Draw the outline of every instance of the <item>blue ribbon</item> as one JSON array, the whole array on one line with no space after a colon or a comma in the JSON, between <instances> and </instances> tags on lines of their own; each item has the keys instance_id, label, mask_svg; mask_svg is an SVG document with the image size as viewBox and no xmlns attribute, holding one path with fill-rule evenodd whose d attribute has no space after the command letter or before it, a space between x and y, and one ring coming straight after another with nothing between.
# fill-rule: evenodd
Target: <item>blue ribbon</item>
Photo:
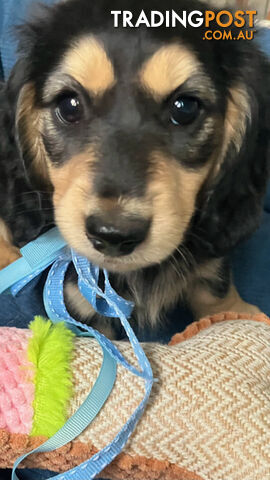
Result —
<instances>
[{"instance_id":1,"label":"blue ribbon","mask_svg":"<svg viewBox=\"0 0 270 480\"><path fill-rule=\"evenodd\" d=\"M110 285L107 272L104 270L105 286L104 292L98 285L98 270L86 259L71 251L71 253L62 255L51 268L47 278L44 293L44 304L50 318L56 322L63 320L77 332L81 329L94 336L109 355L131 372L145 380L145 394L144 398L128 421L110 444L86 462L64 474L57 475L55 479L67 480L71 479L78 480L93 479L121 452L136 426L148 401L151 392L153 379L151 367L125 315L131 313L132 304L120 298ZM72 259L79 278L78 284L81 292L84 296L96 309L98 313L119 318L127 334L139 363L141 370L137 369L126 361L114 344L103 335L92 328L77 321L71 317L67 311L64 303L63 290L64 276Z\"/></svg>"},{"instance_id":2,"label":"blue ribbon","mask_svg":"<svg viewBox=\"0 0 270 480\"><path fill-rule=\"evenodd\" d=\"M4 269L0 271L0 294L7 292L11 289L12 294L15 295L28 283L37 276L56 260L60 254L64 251L67 245L57 228L53 228L33 241L29 243L21 249L21 257L15 262L11 264Z\"/></svg>"}]
</instances>

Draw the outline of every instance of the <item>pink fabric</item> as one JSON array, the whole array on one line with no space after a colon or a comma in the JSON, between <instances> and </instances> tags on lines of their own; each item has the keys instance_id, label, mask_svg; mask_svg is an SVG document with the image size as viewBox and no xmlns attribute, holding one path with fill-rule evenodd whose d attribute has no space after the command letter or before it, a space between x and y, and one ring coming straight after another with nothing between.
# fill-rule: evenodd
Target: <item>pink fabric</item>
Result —
<instances>
[{"instance_id":1,"label":"pink fabric","mask_svg":"<svg viewBox=\"0 0 270 480\"><path fill-rule=\"evenodd\" d=\"M15 433L30 434L32 427L34 391L34 385L31 377L33 374L33 367L27 358L27 350L29 339L32 335L32 331L13 328L1 327L0 330L0 429L4 429L11 433Z\"/></svg>"}]
</instances>

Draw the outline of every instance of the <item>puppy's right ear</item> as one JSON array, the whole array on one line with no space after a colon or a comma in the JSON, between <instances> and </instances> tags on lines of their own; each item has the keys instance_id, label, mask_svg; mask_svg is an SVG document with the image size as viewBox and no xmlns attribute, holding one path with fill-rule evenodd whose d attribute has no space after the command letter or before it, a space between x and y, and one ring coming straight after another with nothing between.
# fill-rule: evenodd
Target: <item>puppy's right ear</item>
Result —
<instances>
[{"instance_id":1,"label":"puppy's right ear","mask_svg":"<svg viewBox=\"0 0 270 480\"><path fill-rule=\"evenodd\" d=\"M42 136L42 111L38 104L36 97L36 93L34 84L28 80L28 76L27 61L22 58L18 60L11 73L7 85L7 96L12 113L12 123L14 126L14 135L20 155L24 165L27 177L34 188L50 188L47 165L46 152Z\"/></svg>"}]
</instances>

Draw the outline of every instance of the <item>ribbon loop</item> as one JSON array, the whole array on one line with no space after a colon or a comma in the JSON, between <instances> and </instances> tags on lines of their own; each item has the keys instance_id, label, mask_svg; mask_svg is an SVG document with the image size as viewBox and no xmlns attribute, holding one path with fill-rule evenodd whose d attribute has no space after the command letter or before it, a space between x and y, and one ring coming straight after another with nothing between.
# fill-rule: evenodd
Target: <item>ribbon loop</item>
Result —
<instances>
[{"instance_id":1,"label":"ribbon loop","mask_svg":"<svg viewBox=\"0 0 270 480\"><path fill-rule=\"evenodd\" d=\"M132 302L126 300L119 296L111 286L109 281L107 272L104 270L103 272L105 280L105 292L100 288L98 283L99 279L99 272L92 275L93 266L91 264L87 259L80 256L72 250L72 259L79 279L78 286L83 296L90 302L93 307L99 314L110 317L116 317L115 306L111 306L108 300L111 299L123 313L129 319L134 306Z\"/></svg>"}]
</instances>

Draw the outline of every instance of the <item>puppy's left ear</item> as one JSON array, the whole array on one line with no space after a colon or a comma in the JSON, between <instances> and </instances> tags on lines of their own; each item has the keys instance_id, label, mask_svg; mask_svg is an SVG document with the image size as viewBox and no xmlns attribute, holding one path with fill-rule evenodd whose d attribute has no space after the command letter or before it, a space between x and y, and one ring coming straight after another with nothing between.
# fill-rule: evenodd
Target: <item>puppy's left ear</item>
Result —
<instances>
[{"instance_id":1,"label":"puppy's left ear","mask_svg":"<svg viewBox=\"0 0 270 480\"><path fill-rule=\"evenodd\" d=\"M223 141L216 162L213 175L208 184L202 190L198 198L197 212L193 220L189 242L194 243L197 236L200 240L196 246L197 251L201 251L201 255L224 256L241 241L247 238L259 225L261 217L263 201L269 176L270 152L270 65L266 59L255 46L253 42L245 41L243 42L227 42L226 46L217 45L222 72L226 83L227 94Z\"/></svg>"},{"instance_id":2,"label":"puppy's left ear","mask_svg":"<svg viewBox=\"0 0 270 480\"><path fill-rule=\"evenodd\" d=\"M27 79L27 62L23 59L19 59L12 71L7 84L7 94L13 114L13 123L15 127L14 133L18 148L25 166L26 173L32 185L37 188L45 188L49 187L49 183L47 167L46 152L42 137L42 113L37 103L34 84Z\"/></svg>"}]
</instances>

